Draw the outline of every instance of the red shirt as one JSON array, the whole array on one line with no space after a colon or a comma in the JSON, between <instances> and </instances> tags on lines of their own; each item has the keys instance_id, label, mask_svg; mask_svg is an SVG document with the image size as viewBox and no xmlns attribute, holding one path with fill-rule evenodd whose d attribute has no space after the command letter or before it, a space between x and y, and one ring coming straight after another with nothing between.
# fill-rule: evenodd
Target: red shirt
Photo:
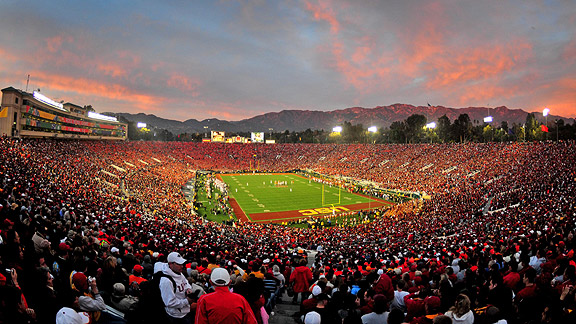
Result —
<instances>
[{"instance_id":1,"label":"red shirt","mask_svg":"<svg viewBox=\"0 0 576 324\"><path fill-rule=\"evenodd\" d=\"M133 282L136 282L139 286L141 282L147 281L147 280L141 277L134 275L130 275L129 278L129 282L130 286Z\"/></svg>"},{"instance_id":2,"label":"red shirt","mask_svg":"<svg viewBox=\"0 0 576 324\"><path fill-rule=\"evenodd\" d=\"M527 286L518 292L516 299L519 300L526 298L536 297L537 296L536 291L537 286L534 284L530 286Z\"/></svg>"},{"instance_id":3,"label":"red shirt","mask_svg":"<svg viewBox=\"0 0 576 324\"><path fill-rule=\"evenodd\" d=\"M509 288L517 292L517 288L521 281L521 278L518 272L509 272L503 279L503 283Z\"/></svg>"},{"instance_id":4,"label":"red shirt","mask_svg":"<svg viewBox=\"0 0 576 324\"><path fill-rule=\"evenodd\" d=\"M225 324L229 323L248 324L257 324L257 321L249 304L243 296L230 292L227 286L221 287L215 286L215 292L203 295L202 295L198 301L196 313L196 319L195 323L199 324L206 323L220 323Z\"/></svg>"},{"instance_id":5,"label":"red shirt","mask_svg":"<svg viewBox=\"0 0 576 324\"><path fill-rule=\"evenodd\" d=\"M382 274L379 278L376 284L375 284L373 288L377 295L378 294L382 294L386 296L388 302L392 301L394 297L394 290L391 279L390 278L387 274Z\"/></svg>"}]
</instances>

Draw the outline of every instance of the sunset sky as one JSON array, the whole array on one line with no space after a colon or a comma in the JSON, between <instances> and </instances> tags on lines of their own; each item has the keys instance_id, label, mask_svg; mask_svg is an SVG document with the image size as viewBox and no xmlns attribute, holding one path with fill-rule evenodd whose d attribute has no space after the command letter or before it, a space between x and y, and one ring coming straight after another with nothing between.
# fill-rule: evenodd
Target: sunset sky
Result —
<instances>
[{"instance_id":1,"label":"sunset sky","mask_svg":"<svg viewBox=\"0 0 576 324\"><path fill-rule=\"evenodd\" d=\"M334 1L330 0L150 1L51 1L2 0L0 4L0 89L10 86L25 90L27 76L31 75L28 91L40 88L43 94L55 100L93 106L97 112L141 112L175 120L218 118L236 121L264 113L289 109L332 110L358 106L368 108L399 103L424 106L428 103L448 107L497 106L541 112L547 106L553 115L576 118L576 2L572 0L446 0L436 1L414 0Z\"/></svg>"}]
</instances>

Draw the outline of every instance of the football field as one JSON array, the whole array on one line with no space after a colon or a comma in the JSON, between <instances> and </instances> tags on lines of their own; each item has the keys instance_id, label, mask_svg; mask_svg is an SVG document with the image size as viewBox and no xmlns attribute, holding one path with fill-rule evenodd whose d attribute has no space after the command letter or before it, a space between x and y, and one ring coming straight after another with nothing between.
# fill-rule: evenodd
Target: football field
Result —
<instances>
[{"instance_id":1,"label":"football field","mask_svg":"<svg viewBox=\"0 0 576 324\"><path fill-rule=\"evenodd\" d=\"M378 199L351 193L336 186L324 185L295 174L277 173L279 174L220 174L221 179L229 185L230 202L238 218L255 222L279 222L307 217L314 217L342 213L350 211L380 207L391 203Z\"/></svg>"}]
</instances>

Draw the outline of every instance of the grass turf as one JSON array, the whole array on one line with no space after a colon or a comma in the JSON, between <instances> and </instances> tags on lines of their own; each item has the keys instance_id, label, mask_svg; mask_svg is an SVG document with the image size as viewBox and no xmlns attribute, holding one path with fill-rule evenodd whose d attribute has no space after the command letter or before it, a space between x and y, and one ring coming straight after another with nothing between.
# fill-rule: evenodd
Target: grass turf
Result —
<instances>
[{"instance_id":1,"label":"grass turf","mask_svg":"<svg viewBox=\"0 0 576 324\"><path fill-rule=\"evenodd\" d=\"M376 200L350 193L344 190L340 190L340 204L339 201L339 188L325 185L323 189L321 184L293 174L252 174L240 175L236 174L226 175L222 174L222 179L228 184L230 196L234 198L249 218L250 214L259 213L288 211L310 209L333 206L343 206L358 203L365 203ZM278 186L273 183L276 181L287 181L287 186ZM324 192L324 204L322 204L322 189Z\"/></svg>"}]
</instances>

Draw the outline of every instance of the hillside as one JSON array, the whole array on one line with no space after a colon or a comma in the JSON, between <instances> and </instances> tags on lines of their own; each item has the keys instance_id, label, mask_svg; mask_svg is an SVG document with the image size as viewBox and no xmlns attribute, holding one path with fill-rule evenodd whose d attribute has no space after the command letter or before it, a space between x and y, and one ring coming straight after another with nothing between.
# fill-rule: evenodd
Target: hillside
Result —
<instances>
[{"instance_id":1,"label":"hillside","mask_svg":"<svg viewBox=\"0 0 576 324\"><path fill-rule=\"evenodd\" d=\"M261 131L268 132L271 127L276 132L286 131L302 131L309 128L313 130L329 129L346 121L356 124L362 124L366 127L373 125L380 127L389 127L392 122L404 120L411 115L418 114L426 116L428 120L435 121L444 114L453 121L461 114L468 114L472 121L482 123L485 116L492 115L494 120L494 125L499 125L503 121L507 121L509 125L524 123L528 112L520 109L510 109L504 106L493 108L482 107L452 108L440 106L416 106L405 104L395 104L388 106L380 106L372 108L355 107L331 111L291 110L286 110L279 112L272 112L238 121L229 121L217 119L208 119L199 121L195 119L190 119L183 122L163 118L148 114L110 113L135 122L144 122L159 128L166 129L175 134L184 133L203 133L210 130L232 132L242 132ZM573 123L574 119L557 116L549 115L548 120L564 119L565 123ZM541 113L537 113L536 118L545 121Z\"/></svg>"}]
</instances>

